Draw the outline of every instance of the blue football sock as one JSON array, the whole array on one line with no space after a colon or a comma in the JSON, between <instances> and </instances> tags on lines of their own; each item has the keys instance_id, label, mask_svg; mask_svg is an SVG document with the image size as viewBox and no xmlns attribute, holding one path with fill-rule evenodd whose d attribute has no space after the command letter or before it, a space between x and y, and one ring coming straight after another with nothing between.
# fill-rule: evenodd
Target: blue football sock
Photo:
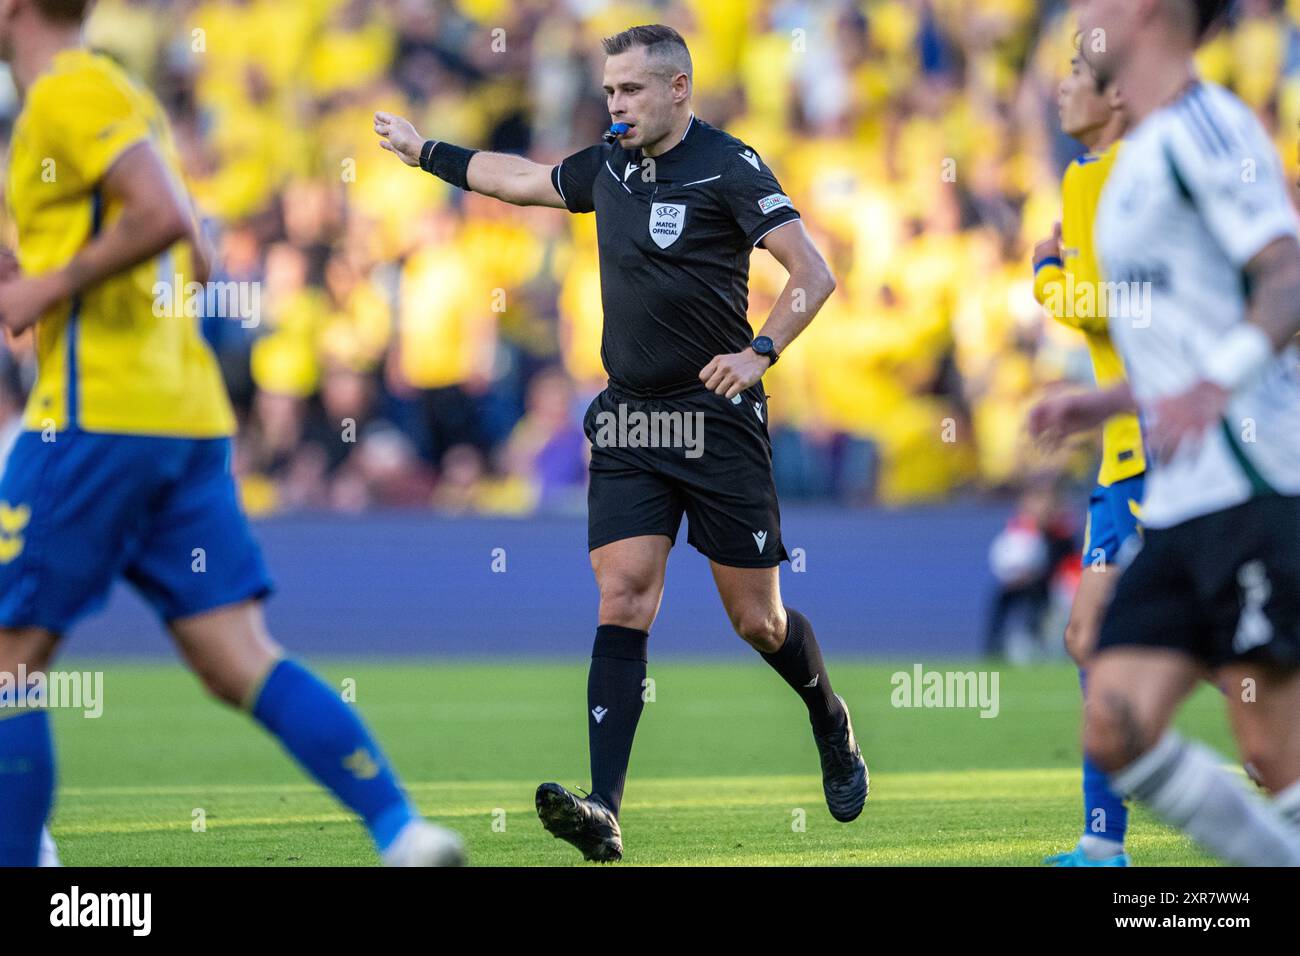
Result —
<instances>
[{"instance_id":1,"label":"blue football sock","mask_svg":"<svg viewBox=\"0 0 1300 956\"><path fill-rule=\"evenodd\" d=\"M1085 814L1083 834L1123 845L1127 827L1127 810L1121 797L1111 788L1106 775L1085 756L1083 760L1083 793ZM1086 690L1086 672L1081 669L1079 673L1081 689Z\"/></svg>"},{"instance_id":2,"label":"blue football sock","mask_svg":"<svg viewBox=\"0 0 1300 956\"><path fill-rule=\"evenodd\" d=\"M419 817L380 750L357 715L335 692L302 666L290 660L279 660L265 681L252 708L253 717L268 729L312 776L361 817L380 851L386 850L406 823Z\"/></svg>"},{"instance_id":3,"label":"blue football sock","mask_svg":"<svg viewBox=\"0 0 1300 956\"><path fill-rule=\"evenodd\" d=\"M55 786L55 762L48 713L44 708L28 712L0 710L0 844L0 866L37 866L43 828L52 808Z\"/></svg>"}]
</instances>

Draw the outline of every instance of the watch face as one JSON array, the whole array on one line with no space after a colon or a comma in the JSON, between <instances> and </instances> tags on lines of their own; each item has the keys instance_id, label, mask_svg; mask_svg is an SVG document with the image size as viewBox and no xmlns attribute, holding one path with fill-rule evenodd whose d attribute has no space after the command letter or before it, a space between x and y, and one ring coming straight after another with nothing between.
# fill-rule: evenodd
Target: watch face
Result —
<instances>
[{"instance_id":1,"label":"watch face","mask_svg":"<svg viewBox=\"0 0 1300 956\"><path fill-rule=\"evenodd\" d=\"M768 354L774 350L774 344L770 338L765 336L760 336L755 338L752 344L754 351L760 354Z\"/></svg>"}]
</instances>

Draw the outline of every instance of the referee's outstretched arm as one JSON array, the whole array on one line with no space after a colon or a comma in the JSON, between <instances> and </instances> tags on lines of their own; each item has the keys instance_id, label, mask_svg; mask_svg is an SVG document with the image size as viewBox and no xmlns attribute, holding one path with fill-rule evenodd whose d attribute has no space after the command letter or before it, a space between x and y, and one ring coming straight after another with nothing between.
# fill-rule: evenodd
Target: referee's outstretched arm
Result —
<instances>
[{"instance_id":1,"label":"referee's outstretched arm","mask_svg":"<svg viewBox=\"0 0 1300 956\"><path fill-rule=\"evenodd\" d=\"M551 166L536 163L519 156L498 153L473 151L423 138L408 120L390 113L376 112L374 119L374 130L381 138L379 146L399 156L408 166L422 168L455 185L519 206L537 205L565 209L565 203L552 184Z\"/></svg>"}]
</instances>

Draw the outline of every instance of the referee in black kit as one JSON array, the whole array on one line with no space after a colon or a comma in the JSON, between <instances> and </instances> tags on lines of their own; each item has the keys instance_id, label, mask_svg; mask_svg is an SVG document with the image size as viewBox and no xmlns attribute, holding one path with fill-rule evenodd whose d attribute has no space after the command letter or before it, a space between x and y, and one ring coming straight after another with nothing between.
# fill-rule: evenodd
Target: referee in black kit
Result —
<instances>
[{"instance_id":1,"label":"referee in black kit","mask_svg":"<svg viewBox=\"0 0 1300 956\"><path fill-rule=\"evenodd\" d=\"M604 320L601 355L610 383L589 408L583 425L593 444L589 493L589 551L600 594L599 618L587 688L592 790L584 799L551 782L538 787L536 808L547 831L575 845L588 860L617 861L623 856L619 812L632 741L642 709L648 635L661 601L667 557L685 513L692 545L710 559L716 586L734 628L799 694L809 710L829 811L843 823L858 817L869 793L868 774L843 700L833 692L812 627L802 614L781 604L778 567L787 556L781 537L761 376L810 322L836 283L778 182L753 149L695 117L691 108L692 62L684 40L673 28L657 25L635 27L605 40L604 88L612 122L604 143L580 151L553 168L510 155L481 152L423 138L407 120L380 111L373 125L383 148L451 184L518 205L538 205L596 214ZM747 310L750 249L762 245L788 270L789 280L759 336L751 339ZM648 442L623 426L637 421L672 422L679 437L702 425L699 444L683 448Z\"/></svg>"}]
</instances>

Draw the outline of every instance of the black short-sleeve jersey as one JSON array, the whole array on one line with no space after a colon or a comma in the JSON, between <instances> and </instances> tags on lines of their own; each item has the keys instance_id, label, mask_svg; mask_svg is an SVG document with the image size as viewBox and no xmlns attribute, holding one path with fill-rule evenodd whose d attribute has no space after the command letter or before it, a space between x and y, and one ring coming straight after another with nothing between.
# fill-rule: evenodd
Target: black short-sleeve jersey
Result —
<instances>
[{"instance_id":1,"label":"black short-sleeve jersey","mask_svg":"<svg viewBox=\"0 0 1300 956\"><path fill-rule=\"evenodd\" d=\"M643 392L665 395L699 386L698 373L715 355L741 351L752 338L747 316L750 252L769 232L800 217L774 176L753 149L726 133L693 117L682 142L654 159L616 144L592 146L570 156L552 170L552 182L572 213L596 212L603 309L602 360L613 384Z\"/></svg>"}]
</instances>

